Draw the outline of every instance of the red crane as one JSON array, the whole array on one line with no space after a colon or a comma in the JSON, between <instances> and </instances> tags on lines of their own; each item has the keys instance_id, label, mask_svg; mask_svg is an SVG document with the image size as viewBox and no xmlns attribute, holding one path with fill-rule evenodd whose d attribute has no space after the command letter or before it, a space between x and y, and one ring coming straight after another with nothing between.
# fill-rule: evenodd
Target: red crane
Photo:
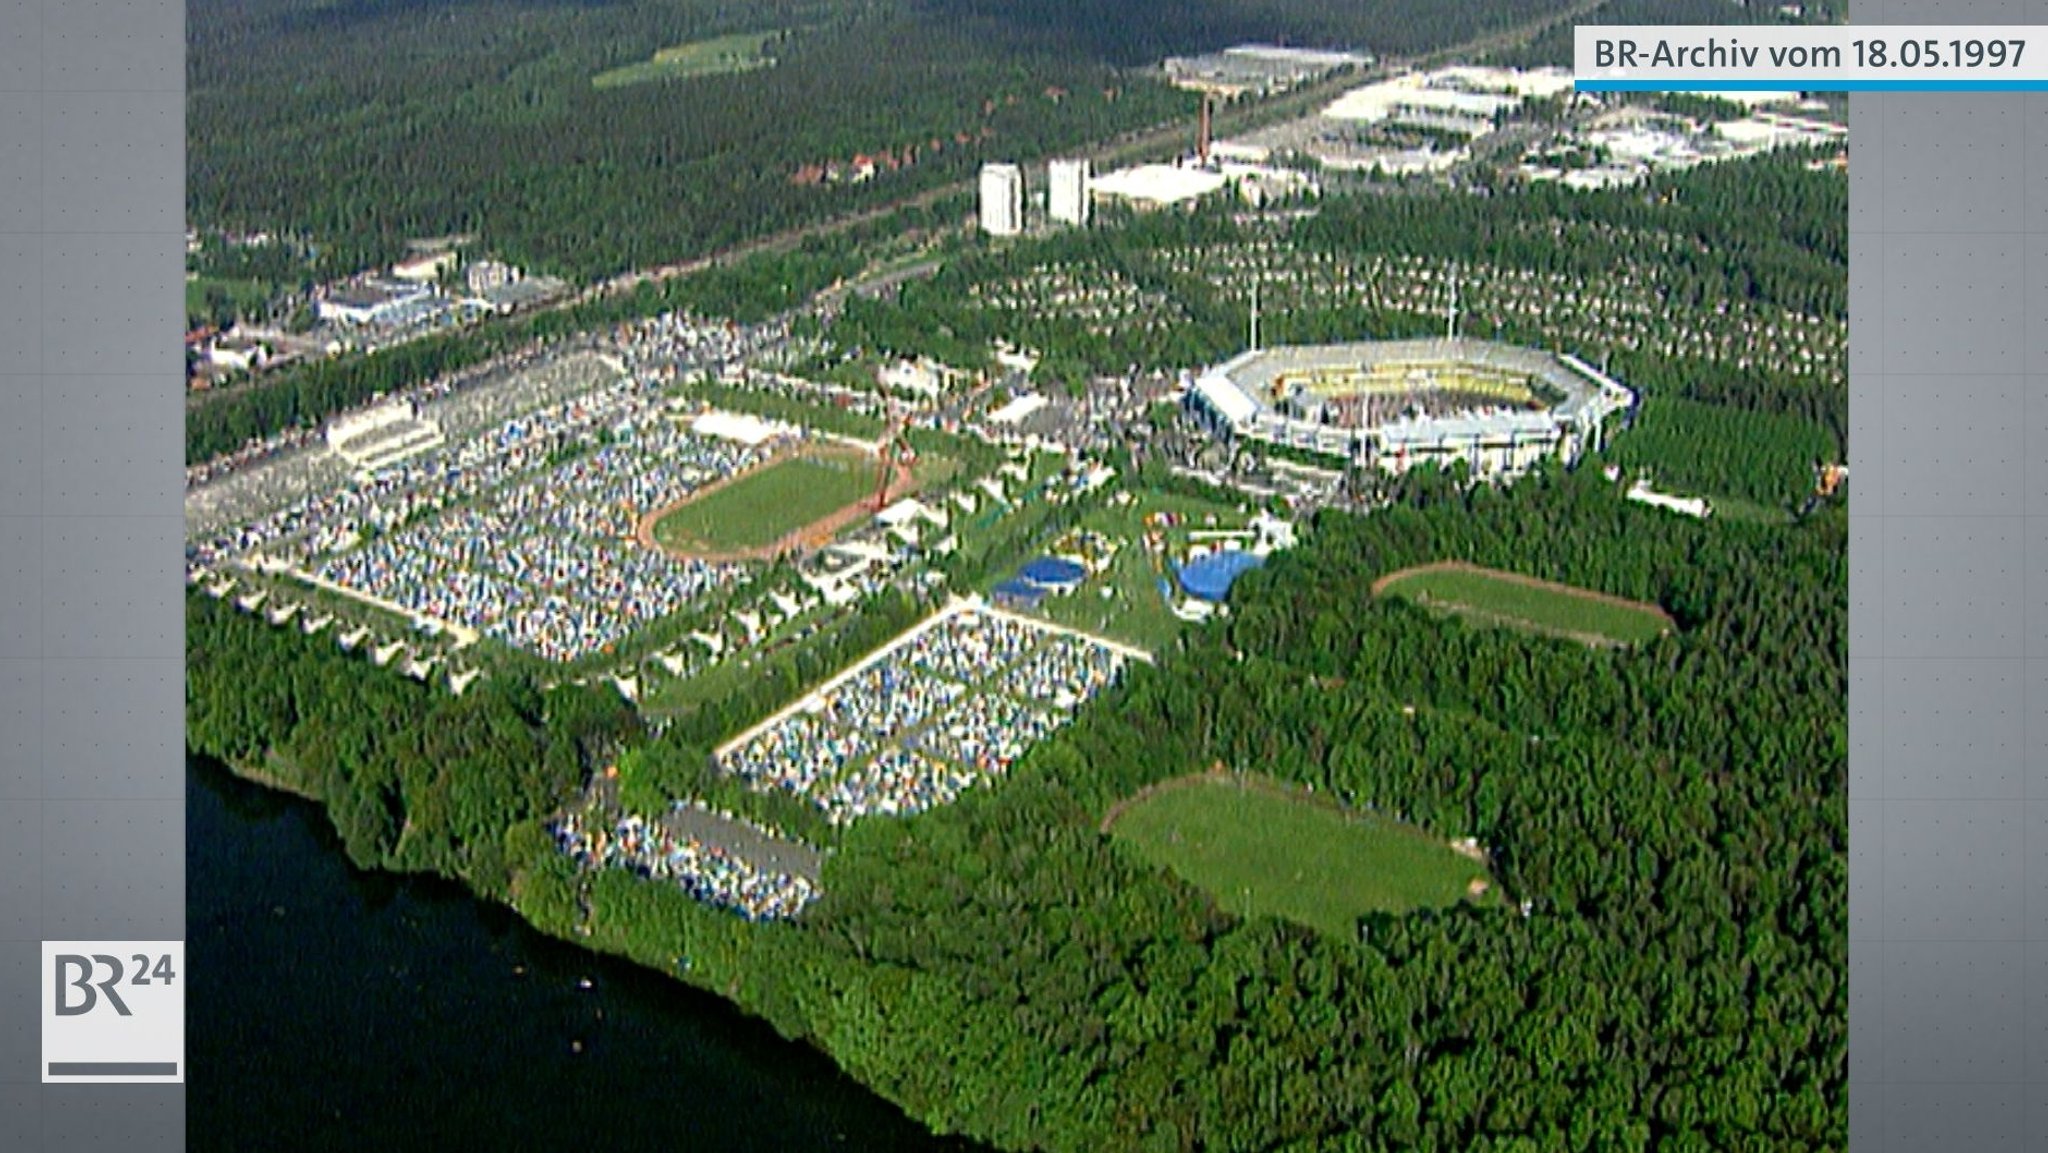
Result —
<instances>
[{"instance_id":1,"label":"red crane","mask_svg":"<svg viewBox=\"0 0 2048 1153\"><path fill-rule=\"evenodd\" d=\"M906 439L909 418L906 412L898 412L892 415L890 422L877 448L878 472L873 509L878 513L885 507L892 475L896 468L914 463L915 452Z\"/></svg>"}]
</instances>

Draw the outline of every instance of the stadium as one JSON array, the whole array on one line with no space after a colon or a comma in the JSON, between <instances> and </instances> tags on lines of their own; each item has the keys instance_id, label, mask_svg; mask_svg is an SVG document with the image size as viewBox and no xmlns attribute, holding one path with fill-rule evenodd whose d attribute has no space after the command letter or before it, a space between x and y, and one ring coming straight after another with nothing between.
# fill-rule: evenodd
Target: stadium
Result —
<instances>
[{"instance_id":1,"label":"stadium","mask_svg":"<svg viewBox=\"0 0 2048 1153\"><path fill-rule=\"evenodd\" d=\"M1550 457L1574 464L1584 451L1601 447L1606 419L1634 408L1635 393L1574 356L1461 338L1251 349L1189 381L1184 402L1191 414L1218 436L1292 448L1398 474L1421 464L1464 462L1476 477L1508 480Z\"/></svg>"}]
</instances>

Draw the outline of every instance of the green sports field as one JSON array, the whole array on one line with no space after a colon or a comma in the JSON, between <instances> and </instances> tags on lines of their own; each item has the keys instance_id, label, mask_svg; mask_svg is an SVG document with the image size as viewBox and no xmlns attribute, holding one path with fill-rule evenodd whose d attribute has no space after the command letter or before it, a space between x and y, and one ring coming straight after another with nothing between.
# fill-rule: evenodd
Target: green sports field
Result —
<instances>
[{"instance_id":1,"label":"green sports field","mask_svg":"<svg viewBox=\"0 0 2048 1153\"><path fill-rule=\"evenodd\" d=\"M1431 567L1396 575L1377 590L1377 595L1402 597L1431 609L1454 613L1478 623L1512 628L1598 644L1625 645L1649 641L1672 627L1669 619L1651 606L1634 606L1559 586L1548 586L1509 574L1472 569Z\"/></svg>"},{"instance_id":2,"label":"green sports field","mask_svg":"<svg viewBox=\"0 0 2048 1153\"><path fill-rule=\"evenodd\" d=\"M871 494L876 480L875 464L861 454L799 455L771 464L670 513L654 527L655 540L662 546L687 551L726 553L765 547Z\"/></svg>"},{"instance_id":3,"label":"green sports field","mask_svg":"<svg viewBox=\"0 0 2048 1153\"><path fill-rule=\"evenodd\" d=\"M1351 940L1359 915L1448 906L1467 898L1473 882L1486 879L1484 866L1413 828L1367 814L1345 813L1269 782L1240 785L1235 778L1195 778L1147 795L1117 816L1110 831L1145 857L1212 895L1221 907L1234 913L1276 916ZM1490 887L1480 900L1493 900Z\"/></svg>"}]
</instances>

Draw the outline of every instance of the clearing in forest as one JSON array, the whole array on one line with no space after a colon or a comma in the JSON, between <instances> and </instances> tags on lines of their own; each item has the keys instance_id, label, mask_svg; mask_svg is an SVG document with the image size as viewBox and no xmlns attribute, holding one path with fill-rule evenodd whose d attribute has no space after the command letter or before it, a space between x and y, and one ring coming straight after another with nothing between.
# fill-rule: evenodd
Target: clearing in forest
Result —
<instances>
[{"instance_id":1,"label":"clearing in forest","mask_svg":"<svg viewBox=\"0 0 2048 1153\"><path fill-rule=\"evenodd\" d=\"M1666 612L1654 605L1459 562L1442 562L1403 570L1381 578L1372 585L1373 596L1399 596L1429 609L1453 613L1479 624L1500 626L1607 647L1637 644L1675 630L1675 624Z\"/></svg>"},{"instance_id":2,"label":"clearing in forest","mask_svg":"<svg viewBox=\"0 0 2048 1153\"><path fill-rule=\"evenodd\" d=\"M592 79L595 88L607 89L660 80L689 78L747 71L773 64L775 59L765 54L766 45L782 33L776 32L752 32L690 42L661 49L650 59L603 72Z\"/></svg>"},{"instance_id":3,"label":"clearing in forest","mask_svg":"<svg viewBox=\"0 0 2048 1153\"><path fill-rule=\"evenodd\" d=\"M1356 921L1363 914L1449 906L1466 899L1494 900L1492 883L1483 864L1416 828L1370 814L1356 812L1264 778L1210 772L1159 784L1118 805L1105 820L1104 829L1151 861L1211 894L1221 908L1242 915L1274 915L1347 940L1354 938Z\"/></svg>"}]
</instances>

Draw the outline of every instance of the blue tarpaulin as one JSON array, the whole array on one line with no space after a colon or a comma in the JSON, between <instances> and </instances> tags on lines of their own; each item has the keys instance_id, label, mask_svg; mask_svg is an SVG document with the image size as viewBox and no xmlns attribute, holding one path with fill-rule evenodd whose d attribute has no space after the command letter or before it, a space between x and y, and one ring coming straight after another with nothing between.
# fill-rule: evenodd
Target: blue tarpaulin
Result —
<instances>
[{"instance_id":1,"label":"blue tarpaulin","mask_svg":"<svg viewBox=\"0 0 2048 1153\"><path fill-rule=\"evenodd\" d=\"M1021 569L1019 574L1022 580L1042 588L1053 589L1071 588L1080 584L1086 575L1086 568L1075 562L1058 558L1044 557L1030 562Z\"/></svg>"},{"instance_id":2,"label":"blue tarpaulin","mask_svg":"<svg viewBox=\"0 0 2048 1153\"><path fill-rule=\"evenodd\" d=\"M1182 566L1176 571L1180 586L1191 596L1205 601L1220 602L1226 598L1235 580L1245 572L1260 566L1264 559L1251 553L1239 550L1227 550L1196 559Z\"/></svg>"}]
</instances>

